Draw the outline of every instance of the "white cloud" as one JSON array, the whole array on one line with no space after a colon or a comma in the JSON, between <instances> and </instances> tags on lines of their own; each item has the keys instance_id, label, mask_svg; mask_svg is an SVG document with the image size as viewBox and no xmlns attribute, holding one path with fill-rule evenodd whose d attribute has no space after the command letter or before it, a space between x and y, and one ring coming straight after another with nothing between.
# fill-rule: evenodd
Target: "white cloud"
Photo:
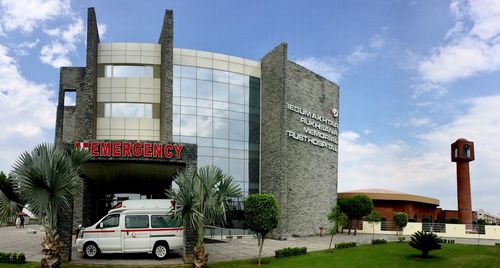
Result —
<instances>
[{"instance_id":1,"label":"white cloud","mask_svg":"<svg viewBox=\"0 0 500 268\"><path fill-rule=\"evenodd\" d=\"M0 154L0 170L8 171L11 165L21 152L43 141L47 141L48 137L52 135L55 122L56 104L50 100L53 96L54 92L45 85L35 83L26 79L22 74L18 67L16 60L9 55L9 49L0 44L0 122L2 122L2 130L0 133L0 148L2 148L2 154Z\"/></svg>"},{"instance_id":2,"label":"white cloud","mask_svg":"<svg viewBox=\"0 0 500 268\"><path fill-rule=\"evenodd\" d=\"M374 56L376 54L367 51L363 46L359 45L360 46L356 46L348 56L346 56L346 60L349 64L353 65L362 63L363 62Z\"/></svg>"},{"instance_id":3,"label":"white cloud","mask_svg":"<svg viewBox=\"0 0 500 268\"><path fill-rule=\"evenodd\" d=\"M0 0L0 15L1 17L0 22L4 31L10 31L19 29L25 32L30 32L39 25L38 24L45 21L52 20L59 16L69 14L71 9L69 0Z\"/></svg>"},{"instance_id":4,"label":"white cloud","mask_svg":"<svg viewBox=\"0 0 500 268\"><path fill-rule=\"evenodd\" d=\"M433 48L430 54L419 62L417 69L423 82L417 90L418 94L426 91L430 91L457 80L471 77L485 73L493 72L500 69L500 1L496 0L477 0L475 1L453 1L450 5L450 12L455 15L455 25L447 33L445 37L445 41L443 45Z\"/></svg>"},{"instance_id":5,"label":"white cloud","mask_svg":"<svg viewBox=\"0 0 500 268\"><path fill-rule=\"evenodd\" d=\"M20 44L19 44L15 50L16 54L20 56L25 56L29 54L28 51L29 50L34 48L39 44L40 40L40 39L37 38L36 40L31 42L27 41Z\"/></svg>"},{"instance_id":6,"label":"white cloud","mask_svg":"<svg viewBox=\"0 0 500 268\"><path fill-rule=\"evenodd\" d=\"M497 139L500 135L500 118L496 112L500 106L500 95L470 99L461 107L468 107L464 112L455 118L449 123L432 128L418 135L417 144L410 146L400 141L375 143L359 141L359 134L352 132L344 132L340 134L339 149L339 191L343 191L364 188L384 188L437 198L441 200L442 207L446 209L456 209L456 185L455 164L450 161L450 144L461 137L474 141L476 160L470 163L473 210L483 208L492 211L500 211L499 203L491 200L497 200L500 189L500 170L497 165L500 161L500 144ZM415 121L419 123L427 120Z\"/></svg>"},{"instance_id":7,"label":"white cloud","mask_svg":"<svg viewBox=\"0 0 500 268\"><path fill-rule=\"evenodd\" d=\"M324 58L320 59L312 57L309 57L304 59L298 60L297 63L317 73L322 75L326 78L334 82L338 82L342 78L345 68L339 62L332 58Z\"/></svg>"},{"instance_id":8,"label":"white cloud","mask_svg":"<svg viewBox=\"0 0 500 268\"><path fill-rule=\"evenodd\" d=\"M56 39L49 44L42 47L40 57L41 61L54 67L54 68L58 68L63 66L67 66L71 65L69 55L76 50L76 46L78 42L82 40L84 35L84 31L83 20L80 18L75 18L73 23L69 25L67 29L64 30L60 28L49 29L45 29L44 32L50 36Z\"/></svg>"},{"instance_id":9,"label":"white cloud","mask_svg":"<svg viewBox=\"0 0 500 268\"><path fill-rule=\"evenodd\" d=\"M98 29L98 31L100 39L104 39L105 37L105 35L107 31L107 25L105 24L97 23Z\"/></svg>"},{"instance_id":10,"label":"white cloud","mask_svg":"<svg viewBox=\"0 0 500 268\"><path fill-rule=\"evenodd\" d=\"M383 27L380 33L375 34L370 41L370 42L369 46L374 49L380 49L384 47L387 44L388 40L388 27Z\"/></svg>"},{"instance_id":11,"label":"white cloud","mask_svg":"<svg viewBox=\"0 0 500 268\"><path fill-rule=\"evenodd\" d=\"M335 57L308 57L295 61L299 64L317 73L334 82L338 83L349 69L366 61L378 55L380 51L387 42L387 28L384 27L381 32L376 34L371 38L369 46L358 45L353 48L349 54Z\"/></svg>"},{"instance_id":12,"label":"white cloud","mask_svg":"<svg viewBox=\"0 0 500 268\"><path fill-rule=\"evenodd\" d=\"M434 126L432 119L428 118L412 118L409 120L409 124L415 127L419 127L426 126L430 127Z\"/></svg>"}]
</instances>

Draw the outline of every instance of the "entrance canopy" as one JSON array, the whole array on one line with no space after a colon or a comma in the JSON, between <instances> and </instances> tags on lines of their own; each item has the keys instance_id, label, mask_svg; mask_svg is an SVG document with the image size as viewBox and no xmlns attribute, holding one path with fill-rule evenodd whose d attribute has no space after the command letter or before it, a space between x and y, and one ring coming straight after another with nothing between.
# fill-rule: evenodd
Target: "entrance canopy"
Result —
<instances>
[{"instance_id":1,"label":"entrance canopy","mask_svg":"<svg viewBox=\"0 0 500 268\"><path fill-rule=\"evenodd\" d=\"M163 194L167 188L170 188L174 176L178 170L182 170L186 166L182 163L172 163L160 161L151 161L109 160L105 161L100 160L96 161L91 161L83 164L82 167L83 174L89 183L95 185L101 191L105 193L130 193L153 194Z\"/></svg>"}]
</instances>

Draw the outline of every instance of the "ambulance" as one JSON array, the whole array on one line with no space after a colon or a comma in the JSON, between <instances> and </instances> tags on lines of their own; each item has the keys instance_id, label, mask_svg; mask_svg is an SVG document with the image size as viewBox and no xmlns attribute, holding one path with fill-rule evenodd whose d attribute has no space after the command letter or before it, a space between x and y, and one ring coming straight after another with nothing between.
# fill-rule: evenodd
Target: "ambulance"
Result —
<instances>
[{"instance_id":1,"label":"ambulance","mask_svg":"<svg viewBox=\"0 0 500 268\"><path fill-rule=\"evenodd\" d=\"M146 200L126 200L119 203L110 210L107 215L88 228L81 228L76 242L77 250L83 253L86 258L94 258L103 253L152 253L155 258L160 259L165 259L171 250L177 251L182 249L183 243L183 228L173 217L172 211L175 206L175 201L171 199L150 199Z\"/></svg>"}]
</instances>

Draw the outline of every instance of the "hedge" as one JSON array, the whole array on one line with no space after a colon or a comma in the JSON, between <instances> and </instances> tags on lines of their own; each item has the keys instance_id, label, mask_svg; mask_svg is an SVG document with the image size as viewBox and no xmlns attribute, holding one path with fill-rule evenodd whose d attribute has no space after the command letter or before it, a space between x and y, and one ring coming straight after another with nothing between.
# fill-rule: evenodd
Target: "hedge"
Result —
<instances>
[{"instance_id":1,"label":"hedge","mask_svg":"<svg viewBox=\"0 0 500 268\"><path fill-rule=\"evenodd\" d=\"M5 263L22 264L26 263L26 258L24 254L22 253L12 253L0 252L0 263Z\"/></svg>"},{"instance_id":2,"label":"hedge","mask_svg":"<svg viewBox=\"0 0 500 268\"><path fill-rule=\"evenodd\" d=\"M376 240L372 240L372 245L385 244L388 242L384 239L374 239Z\"/></svg>"},{"instance_id":3,"label":"hedge","mask_svg":"<svg viewBox=\"0 0 500 268\"><path fill-rule=\"evenodd\" d=\"M355 247L357 244L354 242L345 242L341 243L335 244L335 249L342 249L346 248Z\"/></svg>"},{"instance_id":4,"label":"hedge","mask_svg":"<svg viewBox=\"0 0 500 268\"><path fill-rule=\"evenodd\" d=\"M307 253L307 248L305 247L288 247L286 248L280 249L275 251L275 257L278 258L283 258L291 256L304 255Z\"/></svg>"}]
</instances>

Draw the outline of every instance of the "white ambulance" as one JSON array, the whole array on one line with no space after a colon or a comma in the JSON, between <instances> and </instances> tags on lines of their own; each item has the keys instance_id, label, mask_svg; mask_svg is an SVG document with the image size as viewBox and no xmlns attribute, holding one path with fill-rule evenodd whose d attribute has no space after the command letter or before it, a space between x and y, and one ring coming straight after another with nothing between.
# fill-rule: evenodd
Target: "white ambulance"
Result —
<instances>
[{"instance_id":1,"label":"white ambulance","mask_svg":"<svg viewBox=\"0 0 500 268\"><path fill-rule=\"evenodd\" d=\"M175 206L175 201L170 199L150 199L148 200L127 200L119 203L110 210L107 215L92 226L81 229L78 237L76 241L77 250L89 258L93 258L97 256L101 253L137 253L141 252L152 253L156 259L162 259L166 258L170 250L180 250L183 245L183 227L179 225L177 221L172 218L172 210Z\"/></svg>"}]
</instances>

